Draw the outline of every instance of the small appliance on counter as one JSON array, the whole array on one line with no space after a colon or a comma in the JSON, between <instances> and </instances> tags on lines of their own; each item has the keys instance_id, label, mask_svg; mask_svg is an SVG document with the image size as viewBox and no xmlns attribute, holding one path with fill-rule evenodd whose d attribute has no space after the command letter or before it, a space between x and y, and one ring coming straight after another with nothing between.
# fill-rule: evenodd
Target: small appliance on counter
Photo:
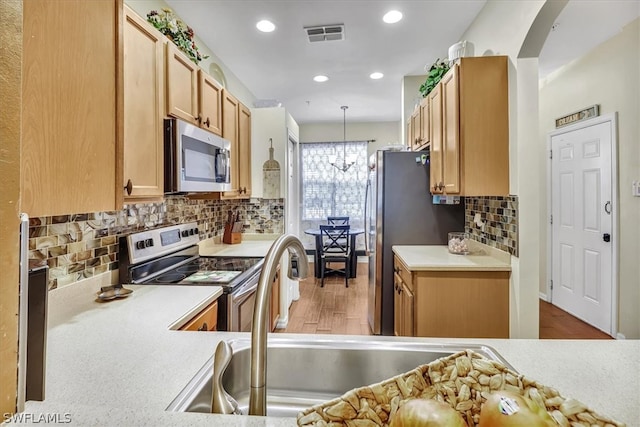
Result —
<instances>
[{"instance_id":1,"label":"small appliance on counter","mask_svg":"<svg viewBox=\"0 0 640 427\"><path fill-rule=\"evenodd\" d=\"M97 294L97 299L100 301L110 301L115 299L122 298L129 296L133 291L129 289L125 288L120 284L114 285L104 287L103 286Z\"/></svg>"},{"instance_id":2,"label":"small appliance on counter","mask_svg":"<svg viewBox=\"0 0 640 427\"><path fill-rule=\"evenodd\" d=\"M218 299L218 309L217 330L222 331L250 332L256 290L264 259L263 257L216 256L200 256L198 244L200 240L198 224L194 222L147 230L119 237L119 285L128 284L151 285L214 286L220 286L224 292ZM241 224L238 220L238 215L229 214L234 224Z\"/></svg>"}]
</instances>

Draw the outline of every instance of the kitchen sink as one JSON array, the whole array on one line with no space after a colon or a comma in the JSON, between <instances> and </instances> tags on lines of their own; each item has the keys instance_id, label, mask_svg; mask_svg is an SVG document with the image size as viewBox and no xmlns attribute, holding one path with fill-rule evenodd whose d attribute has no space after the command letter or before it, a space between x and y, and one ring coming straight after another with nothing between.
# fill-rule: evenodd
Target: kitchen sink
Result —
<instances>
[{"instance_id":1,"label":"kitchen sink","mask_svg":"<svg viewBox=\"0 0 640 427\"><path fill-rule=\"evenodd\" d=\"M349 340L323 339L303 340L292 338L269 336L267 347L267 415L279 417L296 417L299 412L309 407L340 396L349 390L378 382L413 369L418 366L465 349L471 349L491 359L512 367L491 347L478 345L427 343L398 338L393 339ZM223 388L238 402L240 411L248 415L250 380L250 339L229 340L233 352L231 360L222 377ZM166 411L210 413L212 404L212 382L214 357L211 357L168 407Z\"/></svg>"}]
</instances>

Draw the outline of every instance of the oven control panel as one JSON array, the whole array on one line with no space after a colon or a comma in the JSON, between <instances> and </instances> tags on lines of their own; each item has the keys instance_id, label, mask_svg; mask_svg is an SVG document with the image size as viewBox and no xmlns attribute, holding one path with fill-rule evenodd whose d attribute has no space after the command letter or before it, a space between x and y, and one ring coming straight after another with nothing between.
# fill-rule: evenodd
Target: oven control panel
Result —
<instances>
[{"instance_id":1,"label":"oven control panel","mask_svg":"<svg viewBox=\"0 0 640 427\"><path fill-rule=\"evenodd\" d=\"M154 229L131 234L127 238L129 256L131 264L136 264L140 262L160 256L197 244L200 240L199 231L197 223L193 222L192 223L182 224Z\"/></svg>"}]
</instances>

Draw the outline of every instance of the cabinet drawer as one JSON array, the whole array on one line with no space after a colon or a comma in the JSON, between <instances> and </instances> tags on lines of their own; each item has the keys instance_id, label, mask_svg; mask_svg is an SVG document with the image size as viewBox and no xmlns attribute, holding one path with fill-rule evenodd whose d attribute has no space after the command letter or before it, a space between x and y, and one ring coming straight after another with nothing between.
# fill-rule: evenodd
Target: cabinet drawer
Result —
<instances>
[{"instance_id":1,"label":"cabinet drawer","mask_svg":"<svg viewBox=\"0 0 640 427\"><path fill-rule=\"evenodd\" d=\"M217 328L218 304L219 302L215 301L197 315L180 329L186 331L215 331Z\"/></svg>"},{"instance_id":2,"label":"cabinet drawer","mask_svg":"<svg viewBox=\"0 0 640 427\"><path fill-rule=\"evenodd\" d=\"M411 273L398 257L394 256L394 273L398 275L409 289L413 292L413 282Z\"/></svg>"}]
</instances>

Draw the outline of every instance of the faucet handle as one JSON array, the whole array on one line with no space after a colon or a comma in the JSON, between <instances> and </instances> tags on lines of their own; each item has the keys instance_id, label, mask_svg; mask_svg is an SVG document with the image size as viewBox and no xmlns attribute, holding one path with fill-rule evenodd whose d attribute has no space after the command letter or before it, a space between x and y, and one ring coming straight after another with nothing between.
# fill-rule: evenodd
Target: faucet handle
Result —
<instances>
[{"instance_id":1,"label":"faucet handle","mask_svg":"<svg viewBox=\"0 0 640 427\"><path fill-rule=\"evenodd\" d=\"M237 401L224 390L222 383L222 377L227 367L231 360L233 352L229 343L223 340L219 342L216 348L214 359L212 384L213 383L211 412L221 414L241 414Z\"/></svg>"}]
</instances>

